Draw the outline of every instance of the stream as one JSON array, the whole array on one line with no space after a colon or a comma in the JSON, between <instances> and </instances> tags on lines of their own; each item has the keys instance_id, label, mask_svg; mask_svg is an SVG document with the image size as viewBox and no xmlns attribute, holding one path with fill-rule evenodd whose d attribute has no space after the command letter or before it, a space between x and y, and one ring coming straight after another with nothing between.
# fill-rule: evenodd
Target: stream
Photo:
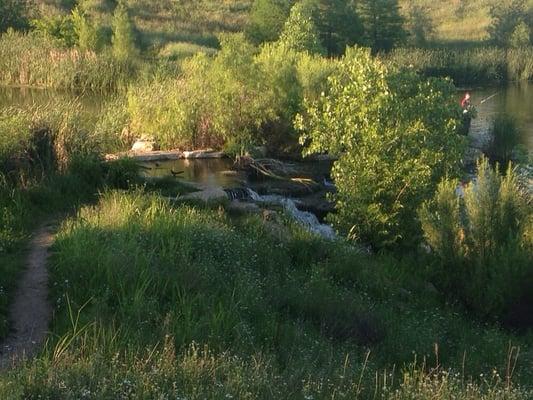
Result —
<instances>
[{"instance_id":1,"label":"stream","mask_svg":"<svg viewBox=\"0 0 533 400\"><path fill-rule=\"evenodd\" d=\"M161 161L144 163L143 174L151 178L158 178L175 175L180 179L207 187L220 187L224 189L244 189L248 194L246 201L253 201L257 203L276 203L308 229L326 238L333 238L335 235L331 227L323 223L323 217L332 210L331 205L325 199L325 192L333 190L328 180L331 163L321 161L292 163L297 171L294 176L309 178L318 183L319 189L312 190L306 185L269 180L252 180L245 172L233 169L233 160L225 159L194 159L188 160ZM472 101L478 111L478 117L472 121L470 136L474 139L486 135L491 126L491 122L498 113L507 113L515 117L521 130L520 144L533 154L533 83L521 83L500 87L468 88L472 96ZM87 94L77 95L69 92L45 89L10 87L0 87L0 109L12 106L26 108L51 104L57 99L66 100L78 100L90 123L95 123L107 99L103 94ZM462 96L465 89L457 92ZM490 100L480 103L491 96Z\"/></svg>"}]
</instances>

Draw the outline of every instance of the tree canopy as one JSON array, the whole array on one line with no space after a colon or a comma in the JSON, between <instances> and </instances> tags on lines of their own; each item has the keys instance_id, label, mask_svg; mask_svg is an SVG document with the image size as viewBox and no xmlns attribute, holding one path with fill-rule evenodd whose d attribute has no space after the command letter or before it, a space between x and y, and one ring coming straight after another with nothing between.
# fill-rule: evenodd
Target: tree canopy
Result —
<instances>
[{"instance_id":1,"label":"tree canopy","mask_svg":"<svg viewBox=\"0 0 533 400\"><path fill-rule=\"evenodd\" d=\"M246 30L247 36L251 41L257 44L265 42L269 42L277 40L283 28L290 11L292 1L280 0L256 0L253 4L250 16L250 21Z\"/></svg>"},{"instance_id":2,"label":"tree canopy","mask_svg":"<svg viewBox=\"0 0 533 400\"><path fill-rule=\"evenodd\" d=\"M5 32L8 28L19 29L24 29L29 27L28 14L30 7L30 1L24 0L0 0L0 33Z\"/></svg>"},{"instance_id":3,"label":"tree canopy","mask_svg":"<svg viewBox=\"0 0 533 400\"><path fill-rule=\"evenodd\" d=\"M360 11L364 22L366 43L374 52L383 51L388 51L405 40L406 34L404 27L404 20L400 13L398 0L362 0L360 3Z\"/></svg>"},{"instance_id":4,"label":"tree canopy","mask_svg":"<svg viewBox=\"0 0 533 400\"><path fill-rule=\"evenodd\" d=\"M353 2L345 0L302 0L303 7L308 8L312 16L318 31L321 42L329 56L340 55L344 53L346 46L357 44L361 44L363 40L363 28L362 23L357 13Z\"/></svg>"},{"instance_id":5,"label":"tree canopy","mask_svg":"<svg viewBox=\"0 0 533 400\"><path fill-rule=\"evenodd\" d=\"M297 51L307 51L311 53L322 54L324 50L320 41L316 27L313 21L311 11L302 3L297 3L292 7L290 15L286 22L279 41L288 48Z\"/></svg>"},{"instance_id":6,"label":"tree canopy","mask_svg":"<svg viewBox=\"0 0 533 400\"><path fill-rule=\"evenodd\" d=\"M378 247L413 243L420 234L420 227L416 217L416 210L424 200L431 196L440 180L447 175L456 173L462 152L462 139L456 132L460 111L456 103L454 87L450 81L434 79L427 80L411 72L389 71L366 50L351 47L330 78L326 93L316 101L306 101L306 111L297 117L297 126L302 132L302 144L306 145L306 154L326 152L338 157L332 172L338 191L335 197L337 212L330 218L339 229L353 238L368 242Z\"/></svg>"},{"instance_id":7,"label":"tree canopy","mask_svg":"<svg viewBox=\"0 0 533 400\"><path fill-rule=\"evenodd\" d=\"M132 58L138 53L138 49L136 47L135 40L134 27L129 15L127 6L122 0L117 6L115 10L112 23L113 31L112 43L113 47L113 54L117 60L126 60Z\"/></svg>"},{"instance_id":8,"label":"tree canopy","mask_svg":"<svg viewBox=\"0 0 533 400\"><path fill-rule=\"evenodd\" d=\"M526 0L504 0L494 5L491 9L491 14L493 21L489 31L492 41L497 45L503 47L519 47L531 43L531 32L533 28L533 6L529 4Z\"/></svg>"}]
</instances>

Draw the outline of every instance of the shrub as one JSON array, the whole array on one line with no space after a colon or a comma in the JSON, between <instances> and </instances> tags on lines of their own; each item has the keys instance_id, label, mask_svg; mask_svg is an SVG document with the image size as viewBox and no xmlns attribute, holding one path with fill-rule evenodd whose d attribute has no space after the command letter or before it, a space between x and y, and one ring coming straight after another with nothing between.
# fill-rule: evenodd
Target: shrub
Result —
<instances>
[{"instance_id":1,"label":"shrub","mask_svg":"<svg viewBox=\"0 0 533 400\"><path fill-rule=\"evenodd\" d=\"M509 42L510 47L517 48L526 47L530 45L531 41L530 42L531 31L529 26L524 22L520 22L516 27L510 37Z\"/></svg>"},{"instance_id":2,"label":"shrub","mask_svg":"<svg viewBox=\"0 0 533 400\"><path fill-rule=\"evenodd\" d=\"M76 34L72 20L69 16L64 16L60 15L60 16L47 17L40 19L33 20L31 24L34 32L38 35L53 39L59 44L64 47L71 47L75 45L77 41Z\"/></svg>"},{"instance_id":3,"label":"shrub","mask_svg":"<svg viewBox=\"0 0 533 400\"><path fill-rule=\"evenodd\" d=\"M309 101L317 100L321 95L321 94L326 92L328 85L328 78L337 71L339 64L337 60L307 53L299 54L299 58L297 64L298 80L302 88L304 97Z\"/></svg>"},{"instance_id":4,"label":"shrub","mask_svg":"<svg viewBox=\"0 0 533 400\"><path fill-rule=\"evenodd\" d=\"M529 32L533 23L528 16L531 8L525 0L510 0L510 1L498 3L491 7L491 14L493 23L489 30L492 41L497 45L501 47L513 47L517 44L529 43L530 37L525 38L525 33Z\"/></svg>"},{"instance_id":5,"label":"shrub","mask_svg":"<svg viewBox=\"0 0 533 400\"><path fill-rule=\"evenodd\" d=\"M203 53L207 55L214 55L217 50L213 48L199 45L193 43L185 42L172 42L166 44L159 52L158 56L169 60L176 61L181 61L193 56L199 53Z\"/></svg>"},{"instance_id":6,"label":"shrub","mask_svg":"<svg viewBox=\"0 0 533 400\"><path fill-rule=\"evenodd\" d=\"M101 38L98 26L94 25L86 13L77 8L72 11L71 15L74 31L77 37L77 44L80 50L85 51L98 51L101 46Z\"/></svg>"},{"instance_id":7,"label":"shrub","mask_svg":"<svg viewBox=\"0 0 533 400\"><path fill-rule=\"evenodd\" d=\"M283 43L265 44L255 60L260 70L264 85L269 89L266 93L270 99L269 103L274 115L261 127L263 144L267 144L272 151L282 152L298 143L298 137L293 127L292 121L297 113L301 111L301 107L303 100L303 88L298 75L298 65L301 55Z\"/></svg>"},{"instance_id":8,"label":"shrub","mask_svg":"<svg viewBox=\"0 0 533 400\"><path fill-rule=\"evenodd\" d=\"M413 73L400 73L389 71L367 51L355 48L348 51L334 74L330 77L328 91L317 101L306 101L306 112L298 117L297 124L302 133L302 143L307 145L306 153L326 152L339 157L332 172L338 191L335 197L337 213L330 218L341 230L355 239L369 242L378 247L415 243L421 230L416 220L416 211L420 204L431 195L443 176L456 173L464 142L456 133L457 122L460 117L453 86L449 81L432 79L426 80Z\"/></svg>"},{"instance_id":9,"label":"shrub","mask_svg":"<svg viewBox=\"0 0 533 400\"><path fill-rule=\"evenodd\" d=\"M467 305L484 317L501 317L517 301L526 293L527 282L533 277L533 242L527 232L531 232L533 221L533 214L524 195L519 188L514 171L510 165L505 176L500 175L498 168L492 169L485 158L480 162L476 179L465 188L463 199L458 198L456 192L457 182L448 180L441 183L433 200L424 203L419 213L426 240L434 251L437 257L436 283L453 296L457 296Z\"/></svg>"},{"instance_id":10,"label":"shrub","mask_svg":"<svg viewBox=\"0 0 533 400\"><path fill-rule=\"evenodd\" d=\"M134 27L129 15L128 10L124 1L120 1L115 10L112 21L113 33L112 40L113 54L116 59L123 62L126 62L137 57L138 53L138 50L135 43Z\"/></svg>"},{"instance_id":11,"label":"shrub","mask_svg":"<svg viewBox=\"0 0 533 400\"><path fill-rule=\"evenodd\" d=\"M284 24L289 14L290 6L286 0L256 0L253 4L250 15L250 20L246 30L247 37L254 43L258 44L270 41L275 41L278 39Z\"/></svg>"}]
</instances>

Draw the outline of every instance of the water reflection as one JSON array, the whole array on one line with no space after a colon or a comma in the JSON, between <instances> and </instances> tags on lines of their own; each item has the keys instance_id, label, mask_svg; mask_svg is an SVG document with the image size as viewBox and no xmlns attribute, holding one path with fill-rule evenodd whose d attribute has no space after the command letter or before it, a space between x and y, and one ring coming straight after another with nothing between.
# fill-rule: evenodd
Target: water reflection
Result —
<instances>
[{"instance_id":1,"label":"water reflection","mask_svg":"<svg viewBox=\"0 0 533 400\"><path fill-rule=\"evenodd\" d=\"M478 112L478 118L472 121L471 134L477 134L487 132L490 128L492 120L499 113L507 113L515 117L521 129L521 143L527 147L531 153L533 150L533 83L522 83L520 84L515 84L504 87L499 87L485 88L472 91L473 104L476 105ZM482 104L478 105L482 100L487 98L496 93L496 96Z\"/></svg>"},{"instance_id":2,"label":"water reflection","mask_svg":"<svg viewBox=\"0 0 533 400\"><path fill-rule=\"evenodd\" d=\"M246 182L246 175L241 172L232 171L233 161L229 159L224 158L222 159L185 159L144 163L144 175L151 177L164 177L174 175L186 181L199 183L206 186L230 188L243 186Z\"/></svg>"}]
</instances>

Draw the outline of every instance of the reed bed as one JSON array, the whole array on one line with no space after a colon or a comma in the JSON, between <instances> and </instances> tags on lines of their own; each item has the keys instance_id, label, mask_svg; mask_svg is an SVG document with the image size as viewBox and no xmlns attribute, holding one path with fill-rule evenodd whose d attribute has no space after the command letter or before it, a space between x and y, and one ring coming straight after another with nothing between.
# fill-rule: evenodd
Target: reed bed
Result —
<instances>
[{"instance_id":1,"label":"reed bed","mask_svg":"<svg viewBox=\"0 0 533 400\"><path fill-rule=\"evenodd\" d=\"M91 51L83 51L74 48L68 49L61 47L51 39L33 34L26 34L10 32L0 36L0 83L7 85L33 86L81 91L108 91L123 87L135 76L136 67L130 63L119 62L107 53L97 54Z\"/></svg>"},{"instance_id":2,"label":"reed bed","mask_svg":"<svg viewBox=\"0 0 533 400\"><path fill-rule=\"evenodd\" d=\"M403 48L397 49L386 55L382 56L386 62L402 67L412 68L428 76L451 77L456 84L489 83L516 81L533 80L533 48L514 49L508 50L492 47L481 47L469 49L429 49Z\"/></svg>"}]
</instances>

